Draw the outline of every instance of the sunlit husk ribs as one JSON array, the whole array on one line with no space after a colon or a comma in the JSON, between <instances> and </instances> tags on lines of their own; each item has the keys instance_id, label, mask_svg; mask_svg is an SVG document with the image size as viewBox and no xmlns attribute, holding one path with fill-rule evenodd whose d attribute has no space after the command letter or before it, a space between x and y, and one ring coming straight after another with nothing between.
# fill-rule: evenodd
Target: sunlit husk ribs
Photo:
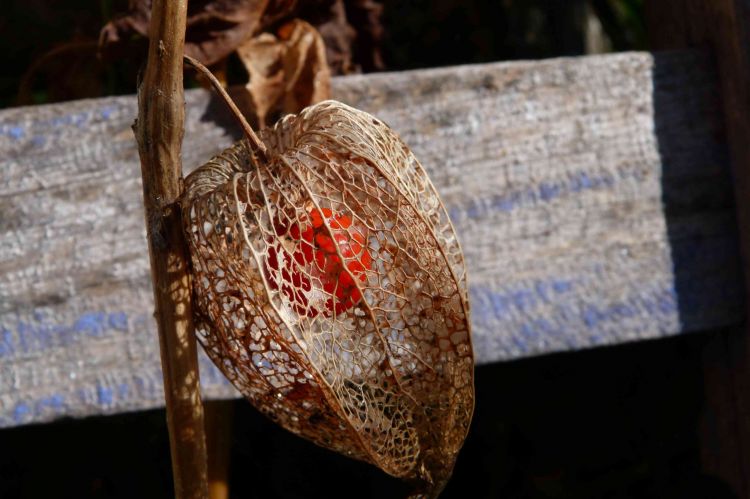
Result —
<instances>
[{"instance_id":1,"label":"sunlit husk ribs","mask_svg":"<svg viewBox=\"0 0 750 499\"><path fill-rule=\"evenodd\" d=\"M186 177L183 216L193 267L194 306L199 340L218 367L257 408L284 427L320 445L376 465L392 475L424 484L425 490L439 491L449 476L471 421L474 403L473 365L465 266L458 240L437 192L411 151L393 131L371 115L334 101L325 101L287 118L259 135L269 151L262 162L243 139Z\"/></svg>"}]
</instances>

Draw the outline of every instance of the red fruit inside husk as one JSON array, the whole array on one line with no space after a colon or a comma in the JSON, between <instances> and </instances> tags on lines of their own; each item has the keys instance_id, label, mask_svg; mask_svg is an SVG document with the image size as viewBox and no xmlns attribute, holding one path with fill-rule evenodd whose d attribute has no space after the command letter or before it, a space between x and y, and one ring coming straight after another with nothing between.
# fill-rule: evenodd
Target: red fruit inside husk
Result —
<instances>
[{"instance_id":1,"label":"red fruit inside husk","mask_svg":"<svg viewBox=\"0 0 750 499\"><path fill-rule=\"evenodd\" d=\"M326 208L314 208L304 220L292 222L288 227L278 219L274 219L274 230L278 239L283 244L273 244L269 247L266 263L269 288L280 291L299 314L314 317L321 313L328 317L341 314L356 305L363 297L355 281L366 282L366 271L372 269L372 259L366 247L366 228L352 221L351 216ZM313 287L321 287L325 293L315 293Z\"/></svg>"}]
</instances>

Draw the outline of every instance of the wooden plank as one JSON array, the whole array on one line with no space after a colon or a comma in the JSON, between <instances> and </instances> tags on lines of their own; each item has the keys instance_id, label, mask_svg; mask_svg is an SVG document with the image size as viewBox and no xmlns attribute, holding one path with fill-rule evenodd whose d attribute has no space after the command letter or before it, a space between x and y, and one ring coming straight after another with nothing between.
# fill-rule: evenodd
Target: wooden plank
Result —
<instances>
[{"instance_id":1,"label":"wooden plank","mask_svg":"<svg viewBox=\"0 0 750 499\"><path fill-rule=\"evenodd\" d=\"M750 41L748 36L750 28L750 0L653 0L646 3L650 38L653 47L664 49L683 49L689 47L703 47L709 51L716 63L723 104L723 112L733 174L739 235L745 293L745 310L750 293L750 166ZM702 463L705 471L722 479L730 485L739 498L750 498L750 369L750 326L745 319L741 325L723 330L712 339L703 352L706 403L702 433Z\"/></svg>"},{"instance_id":2,"label":"wooden plank","mask_svg":"<svg viewBox=\"0 0 750 499\"><path fill-rule=\"evenodd\" d=\"M715 75L708 57L698 52L659 54L637 53L530 62L502 63L339 78L333 83L336 98L376 114L399 132L421 160L441 192L462 240L469 270L474 343L479 363L660 337L738 323L743 315L733 214ZM157 407L163 403L150 295L136 151L130 128L136 110L133 96L0 111L0 427L45 421L62 416L81 416ZM197 165L231 142L232 124L215 100L199 90L186 93L187 115L184 165ZM210 398L234 397L235 393L204 358L201 363L203 392Z\"/></svg>"}]
</instances>

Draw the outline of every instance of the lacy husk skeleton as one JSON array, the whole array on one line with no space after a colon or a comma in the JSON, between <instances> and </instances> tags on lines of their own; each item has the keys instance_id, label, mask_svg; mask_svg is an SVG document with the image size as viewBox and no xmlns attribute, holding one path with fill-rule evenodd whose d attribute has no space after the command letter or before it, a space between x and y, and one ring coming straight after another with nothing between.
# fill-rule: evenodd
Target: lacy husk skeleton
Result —
<instances>
[{"instance_id":1,"label":"lacy husk skeleton","mask_svg":"<svg viewBox=\"0 0 750 499\"><path fill-rule=\"evenodd\" d=\"M281 120L275 127L259 133L265 152L242 139L185 178L183 217L193 267L192 281L198 338L215 364L258 409L284 427L320 445L376 465L392 475L417 483L419 497L436 497L449 477L470 425L474 404L473 369L465 264L455 232L433 185L411 151L391 129L370 115L334 101L325 101Z\"/></svg>"}]
</instances>

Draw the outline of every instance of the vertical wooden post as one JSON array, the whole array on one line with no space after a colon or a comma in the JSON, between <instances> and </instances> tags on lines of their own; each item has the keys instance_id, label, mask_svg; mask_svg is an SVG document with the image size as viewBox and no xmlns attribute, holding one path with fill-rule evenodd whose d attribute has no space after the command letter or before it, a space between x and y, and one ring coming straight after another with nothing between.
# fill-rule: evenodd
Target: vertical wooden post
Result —
<instances>
[{"instance_id":1,"label":"vertical wooden post","mask_svg":"<svg viewBox=\"0 0 750 499\"><path fill-rule=\"evenodd\" d=\"M746 294L746 311L750 309L750 224L750 0L649 0L646 4L646 12L652 49L676 49L688 47L707 47L714 55L718 69L729 149L731 160L745 282ZM716 335L703 351L706 394L706 403L709 409L702 433L702 463L706 471L725 480L741 498L750 498L750 384L750 322L742 326Z\"/></svg>"},{"instance_id":2,"label":"vertical wooden post","mask_svg":"<svg viewBox=\"0 0 750 499\"><path fill-rule=\"evenodd\" d=\"M234 406L233 401L220 400L206 402L205 407L206 438L208 461L208 481L209 499L229 499L229 474L231 447L231 440Z\"/></svg>"},{"instance_id":3,"label":"vertical wooden post","mask_svg":"<svg viewBox=\"0 0 750 499\"><path fill-rule=\"evenodd\" d=\"M183 59L187 6L187 0L153 0L148 61L138 96L139 114L134 128L141 160L147 232L155 303L155 314L159 334L175 493L177 498L203 499L208 498L205 439L195 336L193 331L187 253L177 201L181 193L181 147L184 130Z\"/></svg>"}]
</instances>

